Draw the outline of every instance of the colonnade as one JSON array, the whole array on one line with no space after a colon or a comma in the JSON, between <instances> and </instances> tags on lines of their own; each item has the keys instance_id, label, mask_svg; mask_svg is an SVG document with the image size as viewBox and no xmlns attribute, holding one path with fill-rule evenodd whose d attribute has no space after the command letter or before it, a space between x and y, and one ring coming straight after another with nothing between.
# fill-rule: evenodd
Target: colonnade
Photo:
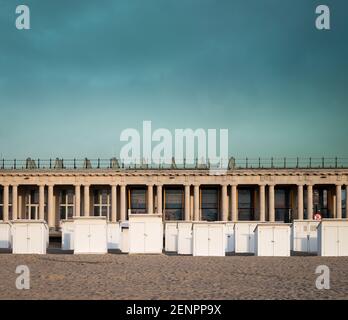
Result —
<instances>
[{"instance_id":1,"label":"colonnade","mask_svg":"<svg viewBox=\"0 0 348 320\"><path fill-rule=\"evenodd\" d=\"M230 184L224 183L220 185L221 195L221 211L220 220L225 221L238 221L238 184ZM184 210L183 219L187 221L193 220L197 221L201 220L200 203L200 184L184 184ZM127 194L126 192L127 184L110 184L111 192L111 221L115 222L118 220L125 221L127 216ZM258 184L259 194L259 221L266 221L266 190L268 196L267 203L268 217L268 221L275 222L275 190L276 184ZM49 227L54 228L56 220L54 214L54 184L38 184L39 196L39 219L45 219L45 193L47 189L47 213ZM313 215L313 184L297 184L297 218L302 220L304 217L304 189L306 190L307 204L307 219L311 219ZM156 213L163 214L163 202L162 198L163 190L163 184L152 184L147 184L147 214ZM3 221L9 221L10 187L12 192L12 219L18 219L18 184L3 184ZM83 202L82 207L84 216L90 216L90 190L91 184L77 184L73 186L75 190L74 213L75 216L81 216L81 190L83 190ZM342 184L335 184L336 197L335 206L336 218L342 219ZM191 186L193 186L193 211L191 217ZM154 187L156 188L156 206L154 202ZM120 204L118 213L118 188ZM346 209L348 206L348 196L346 196ZM347 193L347 184L345 188Z\"/></svg>"}]
</instances>

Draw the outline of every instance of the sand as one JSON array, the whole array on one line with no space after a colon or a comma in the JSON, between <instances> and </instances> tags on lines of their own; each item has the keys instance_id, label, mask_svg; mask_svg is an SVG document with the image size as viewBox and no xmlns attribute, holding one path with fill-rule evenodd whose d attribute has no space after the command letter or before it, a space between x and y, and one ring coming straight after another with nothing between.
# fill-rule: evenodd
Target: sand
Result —
<instances>
[{"instance_id":1,"label":"sand","mask_svg":"<svg viewBox=\"0 0 348 320\"><path fill-rule=\"evenodd\" d=\"M38 255L16 255L1 253L0 258L0 299L171 299L308 299L348 299L348 257L337 257L331 258L312 256L295 256L282 258L274 257L236 256L216 257L200 257L169 255L127 255L123 254L89 255L56 254ZM330 269L330 290L318 290L315 285L316 276L315 271L317 265L327 265ZM30 290L16 290L15 282L18 275L14 271L18 265L27 265L30 270Z\"/></svg>"}]
</instances>

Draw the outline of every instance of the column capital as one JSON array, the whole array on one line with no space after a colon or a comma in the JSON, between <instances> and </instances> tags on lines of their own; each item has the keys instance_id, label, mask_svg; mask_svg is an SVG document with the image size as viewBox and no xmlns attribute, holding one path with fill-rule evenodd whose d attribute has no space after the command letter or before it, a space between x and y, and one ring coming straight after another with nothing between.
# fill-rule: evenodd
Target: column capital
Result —
<instances>
[{"instance_id":1,"label":"column capital","mask_svg":"<svg viewBox=\"0 0 348 320\"><path fill-rule=\"evenodd\" d=\"M152 187L156 184L152 183L147 183L147 185L146 183L147 187Z\"/></svg>"}]
</instances>

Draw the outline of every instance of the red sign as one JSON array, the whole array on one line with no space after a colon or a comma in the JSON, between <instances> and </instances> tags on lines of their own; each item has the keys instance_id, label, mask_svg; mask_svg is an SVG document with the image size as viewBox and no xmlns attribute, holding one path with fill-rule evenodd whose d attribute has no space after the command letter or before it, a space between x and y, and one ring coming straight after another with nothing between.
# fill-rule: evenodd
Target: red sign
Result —
<instances>
[{"instance_id":1,"label":"red sign","mask_svg":"<svg viewBox=\"0 0 348 320\"><path fill-rule=\"evenodd\" d=\"M315 213L313 217L314 219L315 220L320 221L322 217L320 213Z\"/></svg>"}]
</instances>

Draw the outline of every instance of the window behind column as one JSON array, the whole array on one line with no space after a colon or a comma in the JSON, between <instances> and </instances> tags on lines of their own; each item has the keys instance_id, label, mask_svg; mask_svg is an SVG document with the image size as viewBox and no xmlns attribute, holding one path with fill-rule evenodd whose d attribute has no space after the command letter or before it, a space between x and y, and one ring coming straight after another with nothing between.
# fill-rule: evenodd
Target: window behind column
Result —
<instances>
[{"instance_id":1,"label":"window behind column","mask_svg":"<svg viewBox=\"0 0 348 320\"><path fill-rule=\"evenodd\" d=\"M204 187L202 188L201 189L201 202L202 216L202 220L207 221L218 221L219 217L219 195L218 188Z\"/></svg>"},{"instance_id":2,"label":"window behind column","mask_svg":"<svg viewBox=\"0 0 348 320\"><path fill-rule=\"evenodd\" d=\"M129 191L131 212L134 214L135 213L145 213L147 212L146 205L146 197L147 193L145 188L130 188Z\"/></svg>"},{"instance_id":3,"label":"window behind column","mask_svg":"<svg viewBox=\"0 0 348 320\"><path fill-rule=\"evenodd\" d=\"M60 219L64 220L73 218L74 213L74 192L73 190L65 189L67 190L62 190L60 193L60 202L59 200L60 206Z\"/></svg>"},{"instance_id":4,"label":"window behind column","mask_svg":"<svg viewBox=\"0 0 348 320\"><path fill-rule=\"evenodd\" d=\"M39 200L39 193L38 189L29 189L27 193L26 194L26 208L25 212L26 218L27 219L37 220L39 217L38 218Z\"/></svg>"},{"instance_id":5,"label":"window behind column","mask_svg":"<svg viewBox=\"0 0 348 320\"><path fill-rule=\"evenodd\" d=\"M245 188L238 188L238 219L244 221L253 221L254 219L254 212L253 193L253 189Z\"/></svg>"},{"instance_id":6,"label":"window behind column","mask_svg":"<svg viewBox=\"0 0 348 320\"><path fill-rule=\"evenodd\" d=\"M330 218L331 214L329 207L329 187L321 186L317 186L313 188L313 209L314 213L320 213L322 217L323 218ZM304 218L307 219L311 219L314 217L308 217L307 210L308 207L307 202L307 190L308 189L304 190Z\"/></svg>"},{"instance_id":7,"label":"window behind column","mask_svg":"<svg viewBox=\"0 0 348 320\"><path fill-rule=\"evenodd\" d=\"M165 220L183 220L184 208L183 198L184 196L184 192L182 188L165 188L165 201L164 205L165 215Z\"/></svg>"},{"instance_id":8,"label":"window behind column","mask_svg":"<svg viewBox=\"0 0 348 320\"><path fill-rule=\"evenodd\" d=\"M317 188L313 188L313 207L314 213L315 213L319 212L322 216L324 218L329 218L330 216L329 210L328 207L328 191L326 188L318 187Z\"/></svg>"},{"instance_id":9,"label":"window behind column","mask_svg":"<svg viewBox=\"0 0 348 320\"><path fill-rule=\"evenodd\" d=\"M0 187L0 220L3 220L3 206L4 202L3 195L3 189L4 188ZM9 200L8 204L9 216L9 220L12 220L12 190L13 189L9 188Z\"/></svg>"},{"instance_id":10,"label":"window behind column","mask_svg":"<svg viewBox=\"0 0 348 320\"><path fill-rule=\"evenodd\" d=\"M275 192L275 220L278 221L289 223L291 219L290 218L290 191L287 189L276 189Z\"/></svg>"},{"instance_id":11,"label":"window behind column","mask_svg":"<svg viewBox=\"0 0 348 320\"><path fill-rule=\"evenodd\" d=\"M93 212L94 216L103 216L107 218L108 221L110 218L110 191L106 189L98 189L93 191Z\"/></svg>"}]
</instances>

